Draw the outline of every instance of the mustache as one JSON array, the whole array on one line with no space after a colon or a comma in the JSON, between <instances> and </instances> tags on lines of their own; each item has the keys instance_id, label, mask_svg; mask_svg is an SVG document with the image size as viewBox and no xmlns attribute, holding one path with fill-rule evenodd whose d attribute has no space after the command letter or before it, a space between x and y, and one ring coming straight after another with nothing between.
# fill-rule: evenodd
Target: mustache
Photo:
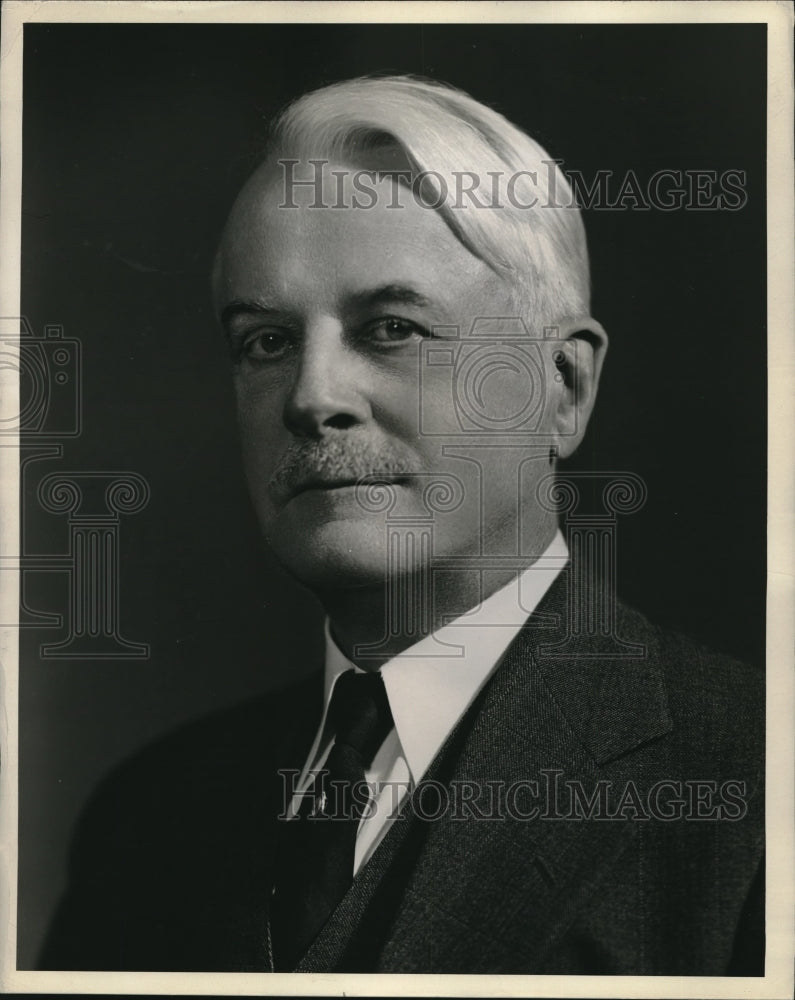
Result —
<instances>
[{"instance_id":1,"label":"mustache","mask_svg":"<svg viewBox=\"0 0 795 1000\"><path fill-rule=\"evenodd\" d=\"M283 503L307 488L356 483L361 478L383 476L392 480L417 473L420 467L413 455L393 443L349 436L346 440L333 437L316 441L302 441L291 444L281 458L268 483L268 491L272 499L278 503Z\"/></svg>"}]
</instances>

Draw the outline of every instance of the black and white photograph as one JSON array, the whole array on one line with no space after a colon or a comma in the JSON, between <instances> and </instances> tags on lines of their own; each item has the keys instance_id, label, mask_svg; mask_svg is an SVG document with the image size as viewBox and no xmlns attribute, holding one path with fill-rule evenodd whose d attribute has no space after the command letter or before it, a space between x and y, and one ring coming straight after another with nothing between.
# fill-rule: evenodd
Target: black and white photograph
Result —
<instances>
[{"instance_id":1,"label":"black and white photograph","mask_svg":"<svg viewBox=\"0 0 795 1000\"><path fill-rule=\"evenodd\" d=\"M6 3L2 7L2 147L0 651L4 706L2 791L4 992L280 995L790 997L793 977L792 380L793 363L792 6L780 3L105 4Z\"/></svg>"}]
</instances>

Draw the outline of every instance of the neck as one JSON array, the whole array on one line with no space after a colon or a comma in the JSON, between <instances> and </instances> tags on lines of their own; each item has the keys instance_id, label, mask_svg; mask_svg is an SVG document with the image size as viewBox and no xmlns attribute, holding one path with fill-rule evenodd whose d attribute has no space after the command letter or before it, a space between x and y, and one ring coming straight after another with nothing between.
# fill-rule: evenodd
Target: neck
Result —
<instances>
[{"instance_id":1,"label":"neck","mask_svg":"<svg viewBox=\"0 0 795 1000\"><path fill-rule=\"evenodd\" d=\"M374 670L393 657L472 609L517 577L537 560L537 556L530 556L518 567L490 570L445 571L434 573L432 590L428 591L420 573L408 575L395 583L391 591L382 585L335 590L317 594L330 619L332 635L339 648L350 661L365 670ZM416 612L411 615L403 614L403 608L395 608L394 592L402 596L405 608ZM537 550L543 553L551 542L556 530L554 526L549 536ZM420 606L419 597L423 593L426 607Z\"/></svg>"}]
</instances>

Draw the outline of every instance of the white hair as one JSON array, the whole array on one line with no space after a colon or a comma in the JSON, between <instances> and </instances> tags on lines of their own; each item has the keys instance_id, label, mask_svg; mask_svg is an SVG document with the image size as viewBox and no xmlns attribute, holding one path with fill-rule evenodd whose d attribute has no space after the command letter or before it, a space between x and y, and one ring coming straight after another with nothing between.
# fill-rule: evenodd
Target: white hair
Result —
<instances>
[{"instance_id":1,"label":"white hair","mask_svg":"<svg viewBox=\"0 0 795 1000\"><path fill-rule=\"evenodd\" d=\"M323 157L342 163L383 162L384 153L396 154L406 161L414 177L435 171L446 183L436 185L440 199L434 206L458 239L477 256L514 285L519 302L531 317L543 317L545 323L589 314L589 265L584 227L565 175L539 144L497 112L452 86L407 76L361 77L323 87L296 100L274 121L266 161L280 156ZM484 181L479 198L487 198L495 176L501 178L501 195L496 206L455 205L456 177L466 170ZM513 204L505 196L505 183L512 178Z\"/></svg>"}]
</instances>

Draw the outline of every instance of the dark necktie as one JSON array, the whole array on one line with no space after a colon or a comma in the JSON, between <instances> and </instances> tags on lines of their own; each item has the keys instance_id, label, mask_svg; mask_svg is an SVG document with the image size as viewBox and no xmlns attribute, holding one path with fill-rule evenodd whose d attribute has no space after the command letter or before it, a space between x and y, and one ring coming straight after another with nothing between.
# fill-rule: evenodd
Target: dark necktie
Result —
<instances>
[{"instance_id":1,"label":"dark necktie","mask_svg":"<svg viewBox=\"0 0 795 1000\"><path fill-rule=\"evenodd\" d=\"M358 674L350 669L337 679L328 711L328 724L335 737L324 768L304 795L298 815L293 819L282 823L270 920L274 967L282 972L292 970L333 912L352 882L357 830L369 800L364 774L394 724L381 674Z\"/></svg>"}]
</instances>

